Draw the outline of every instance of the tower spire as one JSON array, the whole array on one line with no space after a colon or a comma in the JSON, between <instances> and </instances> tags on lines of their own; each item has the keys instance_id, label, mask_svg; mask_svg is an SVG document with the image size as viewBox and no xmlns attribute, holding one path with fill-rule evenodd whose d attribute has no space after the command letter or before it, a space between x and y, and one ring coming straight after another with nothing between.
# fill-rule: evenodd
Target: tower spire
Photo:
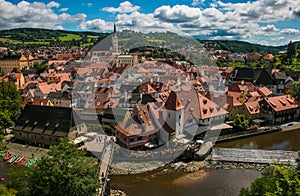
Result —
<instances>
[{"instance_id":1,"label":"tower spire","mask_svg":"<svg viewBox=\"0 0 300 196\"><path fill-rule=\"evenodd\" d=\"M114 23L114 35L116 32L116 23Z\"/></svg>"}]
</instances>

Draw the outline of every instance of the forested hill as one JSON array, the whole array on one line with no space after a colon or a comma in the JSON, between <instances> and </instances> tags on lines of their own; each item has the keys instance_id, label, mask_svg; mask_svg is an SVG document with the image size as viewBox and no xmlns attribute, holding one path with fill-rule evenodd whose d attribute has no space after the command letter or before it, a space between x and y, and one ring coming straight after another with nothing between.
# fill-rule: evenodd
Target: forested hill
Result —
<instances>
[{"instance_id":1,"label":"forested hill","mask_svg":"<svg viewBox=\"0 0 300 196\"><path fill-rule=\"evenodd\" d=\"M256 44L254 44L247 42L241 41L221 40L198 40L203 44L204 44L207 49L211 49L212 48L216 50L227 50L233 52L238 52L236 53L242 52L244 53L251 52L255 51L262 54L267 54L269 53L276 54L280 51L285 50L287 49L287 45L281 46L268 46Z\"/></svg>"},{"instance_id":2,"label":"forested hill","mask_svg":"<svg viewBox=\"0 0 300 196\"><path fill-rule=\"evenodd\" d=\"M8 47L12 49L17 49L25 47L29 48L33 48L39 46L65 46L70 47L87 46L95 44L99 41L106 37L110 33L87 32L75 31L55 30L32 28L17 28L19 29L0 30L0 46ZM287 45L278 47L267 46L240 41L218 40L197 40L206 46L207 49L226 50L233 52L247 52L256 51L263 54L270 53L275 54L282 50L286 50ZM135 40L138 38L141 43L141 45L145 45L145 42L149 42L153 45L159 45L165 42L164 40L170 40L170 37L178 37L170 33L154 33L146 34L134 32ZM131 35L130 31L126 31L123 33ZM120 39L120 45L124 40ZM175 39L175 41L179 39Z\"/></svg>"},{"instance_id":3,"label":"forested hill","mask_svg":"<svg viewBox=\"0 0 300 196\"><path fill-rule=\"evenodd\" d=\"M17 28L19 29L0 30L0 46L11 47L9 48L18 47L34 47L43 45L54 46L87 46L96 43L108 35L108 33L86 32L75 31L55 30L46 29L30 28Z\"/></svg>"}]
</instances>

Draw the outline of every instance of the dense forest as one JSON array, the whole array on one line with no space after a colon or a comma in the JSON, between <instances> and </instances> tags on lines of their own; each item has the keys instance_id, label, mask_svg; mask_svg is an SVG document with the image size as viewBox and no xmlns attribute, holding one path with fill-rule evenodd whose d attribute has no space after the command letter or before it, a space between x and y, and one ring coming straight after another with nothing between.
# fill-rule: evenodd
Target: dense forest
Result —
<instances>
[{"instance_id":1,"label":"dense forest","mask_svg":"<svg viewBox=\"0 0 300 196\"><path fill-rule=\"evenodd\" d=\"M272 54L276 54L280 51L285 50L287 49L287 45L281 46L267 46L240 41L224 40L199 40L200 43L204 44L207 49L209 49L213 48L216 50L225 50L238 53L246 53L255 51L261 54L267 54L271 53Z\"/></svg>"}]
</instances>

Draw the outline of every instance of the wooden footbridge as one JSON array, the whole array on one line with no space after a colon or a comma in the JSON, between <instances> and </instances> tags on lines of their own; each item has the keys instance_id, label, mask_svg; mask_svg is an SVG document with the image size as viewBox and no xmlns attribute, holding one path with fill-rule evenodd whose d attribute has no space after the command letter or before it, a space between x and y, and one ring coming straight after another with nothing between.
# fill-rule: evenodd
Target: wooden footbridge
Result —
<instances>
[{"instance_id":1,"label":"wooden footbridge","mask_svg":"<svg viewBox=\"0 0 300 196\"><path fill-rule=\"evenodd\" d=\"M104 150L103 150L101 159L99 161L99 179L98 179L101 185L101 186L97 191L97 196L101 196L110 195L110 184L108 176L109 176L109 172L113 154L114 147L114 143L112 140L108 140L105 145Z\"/></svg>"},{"instance_id":2,"label":"wooden footbridge","mask_svg":"<svg viewBox=\"0 0 300 196\"><path fill-rule=\"evenodd\" d=\"M212 150L211 157L211 161L218 162L236 162L247 163L268 164L274 163L283 164L287 164L295 166L297 165L298 153L298 152L291 151L275 150L264 150L248 149L226 148L213 148Z\"/></svg>"}]
</instances>

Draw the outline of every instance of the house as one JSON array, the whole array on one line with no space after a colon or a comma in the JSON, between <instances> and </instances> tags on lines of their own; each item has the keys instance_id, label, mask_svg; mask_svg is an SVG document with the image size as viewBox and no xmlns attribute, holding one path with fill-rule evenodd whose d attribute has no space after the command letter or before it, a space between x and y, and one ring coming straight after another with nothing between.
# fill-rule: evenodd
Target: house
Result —
<instances>
[{"instance_id":1,"label":"house","mask_svg":"<svg viewBox=\"0 0 300 196\"><path fill-rule=\"evenodd\" d=\"M242 113L245 117L245 119L252 121L252 120L261 118L262 117L262 113L259 105L259 101L250 101L243 104L244 107L242 111L244 112ZM245 107L245 111L244 109Z\"/></svg>"},{"instance_id":2,"label":"house","mask_svg":"<svg viewBox=\"0 0 300 196\"><path fill-rule=\"evenodd\" d=\"M197 130L193 130L192 129L193 133L187 133L191 125L204 126L216 125L220 123L223 123L228 112L227 112L221 107L209 99L202 95L196 92L192 91L171 91L171 92L164 106L166 113L166 119L165 121L169 128L173 130L176 134L176 136L183 134L189 134L196 135Z\"/></svg>"},{"instance_id":3,"label":"house","mask_svg":"<svg viewBox=\"0 0 300 196\"><path fill-rule=\"evenodd\" d=\"M261 86L259 85L267 86L274 85L275 83L273 78L270 73L265 70L266 69L258 68L235 68L231 76L231 79L234 81L240 81L251 82L256 86Z\"/></svg>"},{"instance_id":4,"label":"house","mask_svg":"<svg viewBox=\"0 0 300 196\"><path fill-rule=\"evenodd\" d=\"M34 97L39 98L47 98L48 94L51 92L57 92L61 91L61 85L59 83L55 84L39 83L36 88L34 92Z\"/></svg>"},{"instance_id":5,"label":"house","mask_svg":"<svg viewBox=\"0 0 300 196\"><path fill-rule=\"evenodd\" d=\"M280 95L282 96L267 97L258 102L263 112L263 116L269 121L273 124L281 124L285 122L289 122L299 118L300 109L300 105L298 101L291 95Z\"/></svg>"},{"instance_id":6,"label":"house","mask_svg":"<svg viewBox=\"0 0 300 196\"><path fill-rule=\"evenodd\" d=\"M36 144L40 144L49 146L51 145L55 145L59 143L60 138L68 138L69 140L73 140L76 138L77 134L71 108L59 107L44 106L34 105L26 105L24 109L21 113L18 119L14 128L14 134L16 139L27 143Z\"/></svg>"},{"instance_id":7,"label":"house","mask_svg":"<svg viewBox=\"0 0 300 196\"><path fill-rule=\"evenodd\" d=\"M283 72L277 72L273 73L273 76L275 80L276 86L276 93L277 95L281 95L284 94L285 85L285 81L287 78L286 74Z\"/></svg>"},{"instance_id":8,"label":"house","mask_svg":"<svg viewBox=\"0 0 300 196\"><path fill-rule=\"evenodd\" d=\"M115 126L116 135L117 141L121 146L123 146L128 149L137 149L144 148L146 143L150 142L154 144L158 145L159 131L155 125L154 124L148 109L147 110L147 106L136 106L133 111L131 117L125 120L119 124Z\"/></svg>"},{"instance_id":9,"label":"house","mask_svg":"<svg viewBox=\"0 0 300 196\"><path fill-rule=\"evenodd\" d=\"M34 105L49 106L54 106L54 105L51 101L50 99L38 98L24 98L23 102L23 106L26 106L28 104Z\"/></svg>"},{"instance_id":10,"label":"house","mask_svg":"<svg viewBox=\"0 0 300 196\"><path fill-rule=\"evenodd\" d=\"M71 107L72 98L71 97L71 93L69 92L51 92L47 95L47 99L51 99L50 100L53 104L54 106L67 107Z\"/></svg>"}]
</instances>

